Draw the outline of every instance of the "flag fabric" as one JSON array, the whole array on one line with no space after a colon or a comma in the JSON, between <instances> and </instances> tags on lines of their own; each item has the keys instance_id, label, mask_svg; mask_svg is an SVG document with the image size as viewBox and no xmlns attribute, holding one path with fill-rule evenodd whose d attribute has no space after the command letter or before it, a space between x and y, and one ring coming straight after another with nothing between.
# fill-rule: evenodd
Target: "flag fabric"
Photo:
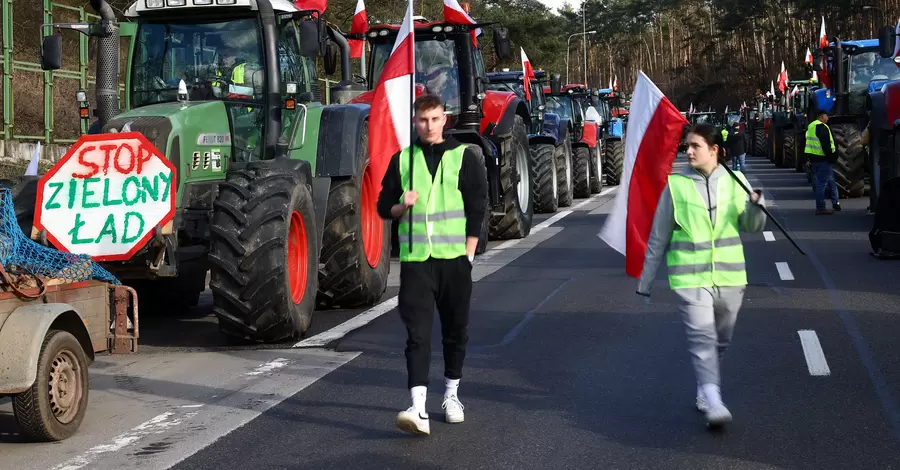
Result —
<instances>
[{"instance_id":1,"label":"flag fabric","mask_svg":"<svg viewBox=\"0 0 900 470\"><path fill-rule=\"evenodd\" d=\"M786 91L788 86L788 75L783 60L781 66L781 71L778 78L779 88L783 95Z\"/></svg>"},{"instance_id":2,"label":"flag fabric","mask_svg":"<svg viewBox=\"0 0 900 470\"><path fill-rule=\"evenodd\" d=\"M415 74L415 55L413 23L412 19L413 1L409 0L406 13L393 47L391 54L387 60L374 91L370 112L369 145L370 166L377 181L377 192L380 193L382 178L393 155L410 145L412 129L412 106L414 98L413 85Z\"/></svg>"},{"instance_id":3,"label":"flag fabric","mask_svg":"<svg viewBox=\"0 0 900 470\"><path fill-rule=\"evenodd\" d=\"M818 81L818 76L816 71L814 70L812 73L812 75L811 80L816 81Z\"/></svg>"},{"instance_id":4,"label":"flag fabric","mask_svg":"<svg viewBox=\"0 0 900 470\"><path fill-rule=\"evenodd\" d=\"M358 0L351 23L350 34L359 35L365 35L369 28L364 2L364 0ZM363 49L365 43L365 39L350 39L349 41L351 58L361 58Z\"/></svg>"},{"instance_id":5,"label":"flag fabric","mask_svg":"<svg viewBox=\"0 0 900 470\"><path fill-rule=\"evenodd\" d=\"M534 72L530 62L523 48L520 47L521 52L521 56L523 75L523 85L525 92L525 97L527 101L531 101L531 95L530 88L531 80L535 80L536 76Z\"/></svg>"},{"instance_id":6,"label":"flag fabric","mask_svg":"<svg viewBox=\"0 0 900 470\"><path fill-rule=\"evenodd\" d=\"M770 84L770 93L773 98L775 98L776 97L774 85L774 81L771 81Z\"/></svg>"},{"instance_id":7,"label":"flag fabric","mask_svg":"<svg viewBox=\"0 0 900 470\"><path fill-rule=\"evenodd\" d=\"M315 11L320 14L324 13L327 8L327 0L295 0L294 5L298 10L303 11Z\"/></svg>"},{"instance_id":8,"label":"flag fabric","mask_svg":"<svg viewBox=\"0 0 900 470\"><path fill-rule=\"evenodd\" d=\"M27 168L26 167L25 176L36 176L38 175L40 155L41 153L41 143L42 142L38 141L32 157Z\"/></svg>"},{"instance_id":9,"label":"flag fabric","mask_svg":"<svg viewBox=\"0 0 900 470\"><path fill-rule=\"evenodd\" d=\"M809 48L807 48L805 59L805 64L810 65L814 64L813 63L813 57L811 52Z\"/></svg>"},{"instance_id":10,"label":"flag fabric","mask_svg":"<svg viewBox=\"0 0 900 470\"><path fill-rule=\"evenodd\" d=\"M667 183L684 127L688 122L652 81L641 71L638 76L632 100L631 113L629 117L629 131L626 136L623 184L617 194L612 212L598 235L611 247L626 256L626 272L629 276L639 278L642 270L648 241L659 198Z\"/></svg>"},{"instance_id":11,"label":"flag fabric","mask_svg":"<svg viewBox=\"0 0 900 470\"><path fill-rule=\"evenodd\" d=\"M444 18L446 22L453 24L466 24L473 25L478 23L467 13L459 3L458 0L444 0L443 7ZM481 28L477 28L476 30L471 32L473 46L478 47L477 35L478 36L482 34Z\"/></svg>"},{"instance_id":12,"label":"flag fabric","mask_svg":"<svg viewBox=\"0 0 900 470\"><path fill-rule=\"evenodd\" d=\"M831 88L832 86L831 77L829 72L827 59L823 53L822 60L822 71L820 81L825 88ZM823 15L820 29L819 42L820 48L824 50L829 44L826 33L825 22L824 16Z\"/></svg>"}]
</instances>

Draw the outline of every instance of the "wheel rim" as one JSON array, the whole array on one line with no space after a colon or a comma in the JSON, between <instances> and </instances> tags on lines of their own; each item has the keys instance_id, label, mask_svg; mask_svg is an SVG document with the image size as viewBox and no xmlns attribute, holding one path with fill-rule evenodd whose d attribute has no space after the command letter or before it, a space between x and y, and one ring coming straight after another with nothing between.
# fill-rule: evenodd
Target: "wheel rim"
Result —
<instances>
[{"instance_id":1,"label":"wheel rim","mask_svg":"<svg viewBox=\"0 0 900 470\"><path fill-rule=\"evenodd\" d=\"M360 219L364 250L368 264L374 268L378 266L381 259L384 242L384 228L383 221L378 215L376 206L378 197L376 179L370 166L367 166L364 172L361 191L361 199L360 203L361 207Z\"/></svg>"},{"instance_id":2,"label":"wheel rim","mask_svg":"<svg viewBox=\"0 0 900 470\"><path fill-rule=\"evenodd\" d=\"M565 161L566 167L566 188L567 192L571 190L572 186L572 151L568 151L566 157Z\"/></svg>"},{"instance_id":3,"label":"wheel rim","mask_svg":"<svg viewBox=\"0 0 900 470\"><path fill-rule=\"evenodd\" d=\"M557 160L556 156L554 154L553 163L553 173L551 179L552 190L553 200L558 199L558 173L556 168Z\"/></svg>"},{"instance_id":4,"label":"wheel rim","mask_svg":"<svg viewBox=\"0 0 900 470\"><path fill-rule=\"evenodd\" d=\"M71 422L79 412L79 405L84 392L84 385L81 379L81 373L76 356L72 351L65 349L58 352L51 363L49 383L50 388L49 399L50 408L54 416L60 423L67 424Z\"/></svg>"},{"instance_id":5,"label":"wheel rim","mask_svg":"<svg viewBox=\"0 0 900 470\"><path fill-rule=\"evenodd\" d=\"M288 264L290 289L293 302L297 304L301 303L305 295L308 272L308 254L307 236L302 216L299 211L292 211L289 233Z\"/></svg>"},{"instance_id":6,"label":"wheel rim","mask_svg":"<svg viewBox=\"0 0 900 470\"><path fill-rule=\"evenodd\" d=\"M527 171L528 165L528 157L526 148L521 145L517 146L516 165L516 170L518 183L517 192L520 207L523 212L527 212L529 204L529 197L531 190L531 178Z\"/></svg>"},{"instance_id":7,"label":"wheel rim","mask_svg":"<svg viewBox=\"0 0 900 470\"><path fill-rule=\"evenodd\" d=\"M602 165L600 152L599 147L595 150L596 156L596 168L597 174L596 172L598 182L602 182Z\"/></svg>"}]
</instances>

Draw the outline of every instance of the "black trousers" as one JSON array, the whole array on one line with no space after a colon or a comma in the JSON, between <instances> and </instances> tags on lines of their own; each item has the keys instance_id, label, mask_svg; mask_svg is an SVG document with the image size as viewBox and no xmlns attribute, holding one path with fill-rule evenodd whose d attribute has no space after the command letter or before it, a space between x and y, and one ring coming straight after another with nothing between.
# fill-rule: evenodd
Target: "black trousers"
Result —
<instances>
[{"instance_id":1,"label":"black trousers","mask_svg":"<svg viewBox=\"0 0 900 470\"><path fill-rule=\"evenodd\" d=\"M400 274L399 312L407 330L406 356L409 388L428 385L431 359L431 340L435 305L438 311L442 330L443 355L445 366L444 374L446 378L457 379L462 378L462 368L466 353L465 349L468 339L468 324L472 285L472 265L466 256L447 260L430 258L423 262L402 262Z\"/></svg>"}]
</instances>

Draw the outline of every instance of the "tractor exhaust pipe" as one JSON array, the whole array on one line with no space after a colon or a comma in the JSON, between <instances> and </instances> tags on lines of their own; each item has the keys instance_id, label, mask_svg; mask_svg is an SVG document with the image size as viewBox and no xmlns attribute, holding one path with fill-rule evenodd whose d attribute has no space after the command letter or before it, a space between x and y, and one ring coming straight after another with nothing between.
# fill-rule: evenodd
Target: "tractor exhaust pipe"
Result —
<instances>
[{"instance_id":1,"label":"tractor exhaust pipe","mask_svg":"<svg viewBox=\"0 0 900 470\"><path fill-rule=\"evenodd\" d=\"M343 34L336 30L329 27L330 38L337 44L341 50L341 69L342 81L346 82L351 80L352 74L350 63L350 52L349 43Z\"/></svg>"},{"instance_id":2,"label":"tractor exhaust pipe","mask_svg":"<svg viewBox=\"0 0 900 470\"><path fill-rule=\"evenodd\" d=\"M847 115L849 108L849 94L847 85L849 77L845 76L843 67L844 53L840 39L836 36L831 39L835 45L835 49L833 59L833 68L836 72L834 75L834 115Z\"/></svg>"},{"instance_id":3,"label":"tractor exhaust pipe","mask_svg":"<svg viewBox=\"0 0 900 470\"><path fill-rule=\"evenodd\" d=\"M91 5L100 17L104 25L104 31L108 35L98 38L96 77L96 89L97 111L99 126L102 130L108 121L120 113L119 106L118 74L119 70L119 28L113 11L106 0L91 0Z\"/></svg>"},{"instance_id":4,"label":"tractor exhaust pipe","mask_svg":"<svg viewBox=\"0 0 900 470\"><path fill-rule=\"evenodd\" d=\"M282 126L281 79L280 66L278 62L279 54L277 49L278 37L276 26L276 17L270 0L256 0L262 25L265 64L264 64L266 87L267 91L265 103L267 112L265 114L266 118L264 148L262 159L272 159L278 156L277 148Z\"/></svg>"}]
</instances>

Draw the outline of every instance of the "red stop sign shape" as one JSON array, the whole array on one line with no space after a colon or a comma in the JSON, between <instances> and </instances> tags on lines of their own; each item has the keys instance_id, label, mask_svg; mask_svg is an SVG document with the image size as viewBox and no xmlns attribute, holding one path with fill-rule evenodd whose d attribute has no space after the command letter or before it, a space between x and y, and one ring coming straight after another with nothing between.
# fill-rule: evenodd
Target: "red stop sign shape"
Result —
<instances>
[{"instance_id":1,"label":"red stop sign shape","mask_svg":"<svg viewBox=\"0 0 900 470\"><path fill-rule=\"evenodd\" d=\"M176 202L176 169L151 142L138 132L81 136L53 168L39 180L35 213L35 226L40 230L46 230L48 239L60 250L80 254L87 254L97 261L124 261L129 259L148 242L153 235L156 227L164 225L174 218Z\"/></svg>"}]
</instances>

